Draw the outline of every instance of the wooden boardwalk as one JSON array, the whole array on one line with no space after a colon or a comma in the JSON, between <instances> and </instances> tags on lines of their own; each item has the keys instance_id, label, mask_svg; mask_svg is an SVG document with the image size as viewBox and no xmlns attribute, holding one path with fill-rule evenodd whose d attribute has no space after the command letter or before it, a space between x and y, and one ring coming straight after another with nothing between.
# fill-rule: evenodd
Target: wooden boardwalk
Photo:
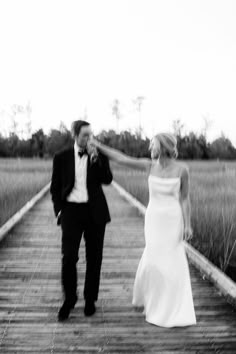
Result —
<instances>
[{"instance_id":1,"label":"wooden boardwalk","mask_svg":"<svg viewBox=\"0 0 236 354\"><path fill-rule=\"evenodd\" d=\"M0 353L7 353L161 353L236 353L236 313L207 281L203 279L195 269L191 266L191 275L195 307L198 324L191 327L166 329L148 324L141 313L135 311L131 304L133 283L136 269L144 246L143 231L143 217L139 216L136 210L120 197L111 185L105 189L111 212L112 222L108 224L105 241L100 291L96 314L91 318L85 318L83 314L83 301L82 297L85 266L84 246L83 241L78 266L79 293L80 298L68 321L63 323L57 323L57 312L62 300L62 296L60 280L61 258L60 250L61 234L60 228L56 226L49 194L35 206L0 244Z\"/></svg>"}]
</instances>

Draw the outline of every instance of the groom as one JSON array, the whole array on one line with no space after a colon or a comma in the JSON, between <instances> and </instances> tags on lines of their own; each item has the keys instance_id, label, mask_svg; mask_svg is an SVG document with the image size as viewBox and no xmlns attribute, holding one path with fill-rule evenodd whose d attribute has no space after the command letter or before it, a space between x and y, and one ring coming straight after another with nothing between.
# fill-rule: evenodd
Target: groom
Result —
<instances>
[{"instance_id":1,"label":"groom","mask_svg":"<svg viewBox=\"0 0 236 354\"><path fill-rule=\"evenodd\" d=\"M61 278L62 286L64 294L64 302L58 313L58 320L62 321L68 318L71 310L77 301L77 272L76 265L79 259L78 254L81 239L84 235L86 254L86 271L84 289L84 297L85 301L84 314L89 317L94 314L96 310L95 303L98 297L104 238L106 223L111 221L109 210L102 188L102 184L110 184L113 178L107 157L100 152L92 153L87 150L87 144L91 134L91 128L89 122L78 120L72 123L72 135L74 139L74 146L55 154L53 161L53 167L50 191L52 198L55 216L57 217L57 224L61 225L62 233L62 242L61 249L62 255Z\"/></svg>"}]
</instances>

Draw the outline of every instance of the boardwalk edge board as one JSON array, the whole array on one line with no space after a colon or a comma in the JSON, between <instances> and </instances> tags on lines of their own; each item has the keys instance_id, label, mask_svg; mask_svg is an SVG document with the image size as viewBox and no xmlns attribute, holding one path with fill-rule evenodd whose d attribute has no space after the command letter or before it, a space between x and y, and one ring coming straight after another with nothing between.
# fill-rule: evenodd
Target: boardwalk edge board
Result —
<instances>
[{"instance_id":1,"label":"boardwalk edge board","mask_svg":"<svg viewBox=\"0 0 236 354\"><path fill-rule=\"evenodd\" d=\"M236 307L236 283L234 282L227 276L217 267L212 263L203 255L193 247L185 241L185 247L188 257L190 261L201 273L205 277L214 284L214 285L219 291L227 300L230 304ZM146 207L116 182L112 181L113 186L119 193L123 197L131 204L138 209L140 213L144 216L146 209Z\"/></svg>"},{"instance_id":2,"label":"boardwalk edge board","mask_svg":"<svg viewBox=\"0 0 236 354\"><path fill-rule=\"evenodd\" d=\"M5 223L0 227L0 242L9 232L23 217L45 194L49 191L50 186L51 182L50 182L45 186L31 199Z\"/></svg>"}]
</instances>

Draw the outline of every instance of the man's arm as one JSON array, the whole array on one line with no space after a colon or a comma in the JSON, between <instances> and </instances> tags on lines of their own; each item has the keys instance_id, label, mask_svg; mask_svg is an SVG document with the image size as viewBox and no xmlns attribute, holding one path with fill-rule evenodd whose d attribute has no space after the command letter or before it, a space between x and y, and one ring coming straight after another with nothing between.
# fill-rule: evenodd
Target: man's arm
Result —
<instances>
[{"instance_id":1,"label":"man's arm","mask_svg":"<svg viewBox=\"0 0 236 354\"><path fill-rule=\"evenodd\" d=\"M52 175L51 180L50 191L52 198L55 216L57 217L62 208L61 193L61 173L59 156L56 154L54 157L53 162Z\"/></svg>"},{"instance_id":2,"label":"man's arm","mask_svg":"<svg viewBox=\"0 0 236 354\"><path fill-rule=\"evenodd\" d=\"M112 182L113 178L113 175L111 171L109 163L109 159L103 154L100 152L99 151L98 157L99 175L100 180L101 184L105 184L108 185Z\"/></svg>"}]
</instances>

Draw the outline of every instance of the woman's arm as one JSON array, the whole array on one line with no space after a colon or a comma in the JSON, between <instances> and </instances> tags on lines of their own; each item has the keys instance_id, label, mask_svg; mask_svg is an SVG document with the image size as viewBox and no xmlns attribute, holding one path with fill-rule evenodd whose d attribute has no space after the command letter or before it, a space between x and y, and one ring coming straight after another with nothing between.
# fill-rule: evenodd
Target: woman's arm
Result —
<instances>
[{"instance_id":1,"label":"woman's arm","mask_svg":"<svg viewBox=\"0 0 236 354\"><path fill-rule=\"evenodd\" d=\"M191 217L191 206L189 194L189 184L190 186L189 179L189 171L186 165L182 171L181 178L180 201L182 209L184 222L184 240L188 240L192 238Z\"/></svg>"},{"instance_id":2,"label":"woman's arm","mask_svg":"<svg viewBox=\"0 0 236 354\"><path fill-rule=\"evenodd\" d=\"M145 158L136 158L128 156L114 148L108 147L94 139L92 139L90 143L96 147L105 155L110 159L114 161L127 167L132 167L130 168L138 169L143 171L147 171L149 172L151 165L151 159Z\"/></svg>"}]
</instances>

